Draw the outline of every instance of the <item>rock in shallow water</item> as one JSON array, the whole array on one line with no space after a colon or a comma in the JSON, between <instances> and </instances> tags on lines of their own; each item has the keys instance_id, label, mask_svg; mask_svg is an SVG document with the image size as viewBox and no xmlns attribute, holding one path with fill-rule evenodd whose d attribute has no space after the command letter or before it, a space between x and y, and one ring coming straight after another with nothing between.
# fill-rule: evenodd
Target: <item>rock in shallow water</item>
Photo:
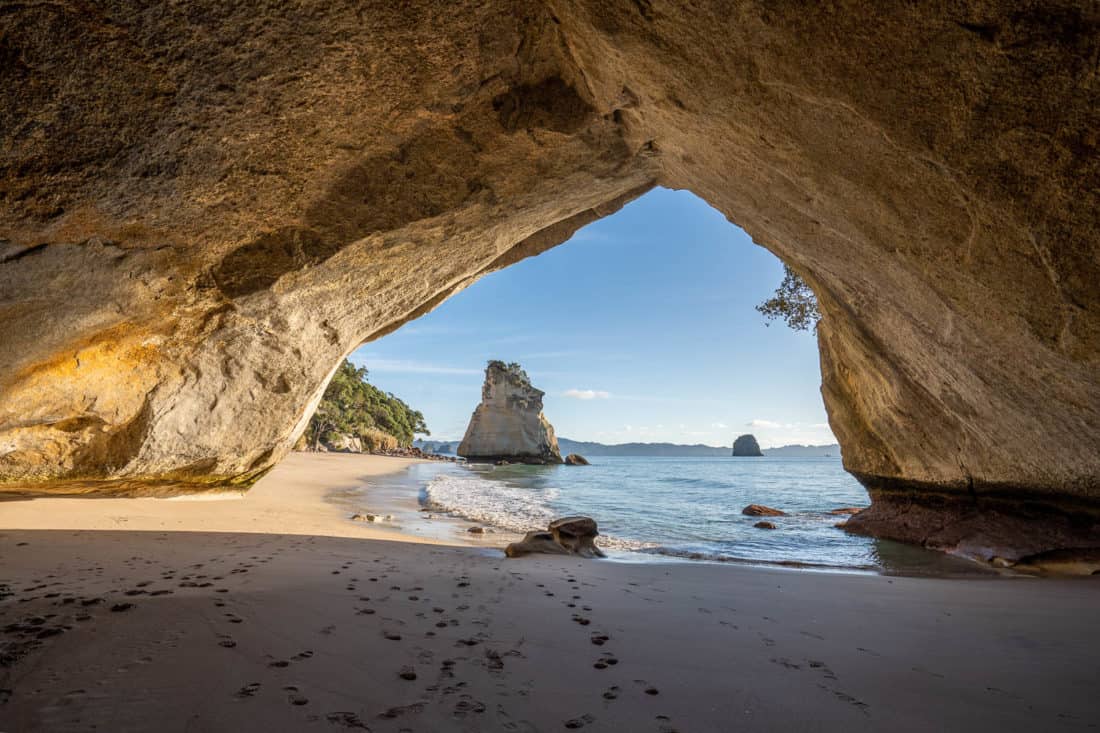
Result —
<instances>
[{"instance_id":1,"label":"rock in shallow water","mask_svg":"<svg viewBox=\"0 0 1100 733\"><path fill-rule=\"evenodd\" d=\"M830 510L828 513L832 515L854 515L863 510L863 507L841 507Z\"/></svg>"},{"instance_id":2,"label":"rock in shallow water","mask_svg":"<svg viewBox=\"0 0 1100 733\"><path fill-rule=\"evenodd\" d=\"M581 455L573 453L575 454L570 454L565 457L564 462L567 465L590 465L589 461Z\"/></svg>"},{"instance_id":3,"label":"rock in shallow water","mask_svg":"<svg viewBox=\"0 0 1100 733\"><path fill-rule=\"evenodd\" d=\"M751 504L743 508L742 514L748 516L788 516L783 511L763 505L755 504Z\"/></svg>"},{"instance_id":4,"label":"rock in shallow water","mask_svg":"<svg viewBox=\"0 0 1100 733\"><path fill-rule=\"evenodd\" d=\"M577 555L588 558L605 557L604 553L595 545L595 538L598 534L597 523L592 518L579 516L558 519L551 522L545 531L529 531L521 541L509 544L505 549L505 555L512 558L535 553L550 554Z\"/></svg>"}]
</instances>

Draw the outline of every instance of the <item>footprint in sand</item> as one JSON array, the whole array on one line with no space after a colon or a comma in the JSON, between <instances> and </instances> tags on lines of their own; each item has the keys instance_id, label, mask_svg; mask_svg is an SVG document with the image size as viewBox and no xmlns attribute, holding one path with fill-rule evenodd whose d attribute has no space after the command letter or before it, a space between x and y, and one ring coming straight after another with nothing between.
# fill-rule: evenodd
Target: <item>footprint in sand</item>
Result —
<instances>
[{"instance_id":1,"label":"footprint in sand","mask_svg":"<svg viewBox=\"0 0 1100 733\"><path fill-rule=\"evenodd\" d=\"M254 682L240 688L235 694L235 697L242 699L255 696L261 688L261 683Z\"/></svg>"},{"instance_id":2,"label":"footprint in sand","mask_svg":"<svg viewBox=\"0 0 1100 733\"><path fill-rule=\"evenodd\" d=\"M355 714L351 712L344 712L333 712L325 714L325 719L332 724L348 728L360 729L369 731L369 727Z\"/></svg>"},{"instance_id":3,"label":"footprint in sand","mask_svg":"<svg viewBox=\"0 0 1100 733\"><path fill-rule=\"evenodd\" d=\"M425 704L420 702L402 706L391 707L382 713L377 717L384 719L395 719L403 715L414 713L419 713L424 710Z\"/></svg>"},{"instance_id":4,"label":"footprint in sand","mask_svg":"<svg viewBox=\"0 0 1100 733\"><path fill-rule=\"evenodd\" d=\"M579 729L584 727L584 726L595 722L595 717L590 714L586 714L575 718L564 721L564 727L568 729Z\"/></svg>"}]
</instances>

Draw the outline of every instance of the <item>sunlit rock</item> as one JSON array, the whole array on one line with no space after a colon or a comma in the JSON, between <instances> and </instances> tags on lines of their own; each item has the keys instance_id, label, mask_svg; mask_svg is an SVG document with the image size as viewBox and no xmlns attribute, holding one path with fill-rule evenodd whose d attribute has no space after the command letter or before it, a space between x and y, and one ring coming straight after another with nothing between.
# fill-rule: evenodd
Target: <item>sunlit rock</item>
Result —
<instances>
[{"instance_id":1,"label":"sunlit rock","mask_svg":"<svg viewBox=\"0 0 1100 733\"><path fill-rule=\"evenodd\" d=\"M511 463L549 464L562 462L553 428L542 413L544 393L533 386L527 375L518 364L506 364L500 361L490 361L486 369L481 401L473 414L457 453L471 462L489 462L504 465Z\"/></svg>"},{"instance_id":2,"label":"sunlit rock","mask_svg":"<svg viewBox=\"0 0 1100 733\"><path fill-rule=\"evenodd\" d=\"M590 558L604 557L606 555L595 545L595 539L598 535L597 523L590 517L575 516L557 519L550 523L546 531L529 531L522 540L508 545L505 549L506 556L512 558L530 554L570 554Z\"/></svg>"}]
</instances>

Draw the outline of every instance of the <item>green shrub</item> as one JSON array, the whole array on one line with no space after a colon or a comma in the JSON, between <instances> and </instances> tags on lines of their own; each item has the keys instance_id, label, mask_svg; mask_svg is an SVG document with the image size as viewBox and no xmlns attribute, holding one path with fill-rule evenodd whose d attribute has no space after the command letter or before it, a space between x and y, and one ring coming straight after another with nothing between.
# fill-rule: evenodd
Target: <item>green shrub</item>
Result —
<instances>
[{"instance_id":1,"label":"green shrub","mask_svg":"<svg viewBox=\"0 0 1100 733\"><path fill-rule=\"evenodd\" d=\"M380 445L390 445L380 436L388 436L393 442L392 447L368 450L388 450L400 446L409 447L417 433L430 435L421 412L414 410L394 395L382 391L367 382L367 368L357 368L345 359L337 370L307 428L309 444L315 449L328 435L339 434L358 436L366 442L371 440Z\"/></svg>"}]
</instances>

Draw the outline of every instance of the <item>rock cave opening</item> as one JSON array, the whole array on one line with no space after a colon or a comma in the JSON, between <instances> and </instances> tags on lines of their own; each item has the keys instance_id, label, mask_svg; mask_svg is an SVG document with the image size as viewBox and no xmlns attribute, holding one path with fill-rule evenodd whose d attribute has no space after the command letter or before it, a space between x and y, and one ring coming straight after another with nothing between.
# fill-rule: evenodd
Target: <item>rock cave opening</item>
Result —
<instances>
[{"instance_id":1,"label":"rock cave opening","mask_svg":"<svg viewBox=\"0 0 1100 733\"><path fill-rule=\"evenodd\" d=\"M1097 225L1096 103L1089 45L1096 21L1076 7L1051 17L993 5L979 23L950 7L902 6L838 14L829 6L730 9L719 2L656 10L643 4L550 3L526 7L454 5L423 15L404 5L368 18L336 5L306 19L280 8L262 30L257 58L233 58L233 42L201 55L169 52L159 24L172 23L203 38L253 23L247 3L216 20L167 8L124 27L59 6L21 6L5 17L12 72L0 250L0 290L5 326L0 361L0 480L10 492L145 492L163 485L247 486L265 473L304 430L334 365L363 342L390 332L487 274L551 247L656 186L694 191L803 276L817 295L822 395L847 468L870 491L872 507L857 518L868 533L1011 562L1049 551L1100 548L1100 411ZM62 31L71 42L58 44L38 27ZM395 48L428 54L395 60ZM344 43L323 43L336 27Z\"/></svg>"}]
</instances>

